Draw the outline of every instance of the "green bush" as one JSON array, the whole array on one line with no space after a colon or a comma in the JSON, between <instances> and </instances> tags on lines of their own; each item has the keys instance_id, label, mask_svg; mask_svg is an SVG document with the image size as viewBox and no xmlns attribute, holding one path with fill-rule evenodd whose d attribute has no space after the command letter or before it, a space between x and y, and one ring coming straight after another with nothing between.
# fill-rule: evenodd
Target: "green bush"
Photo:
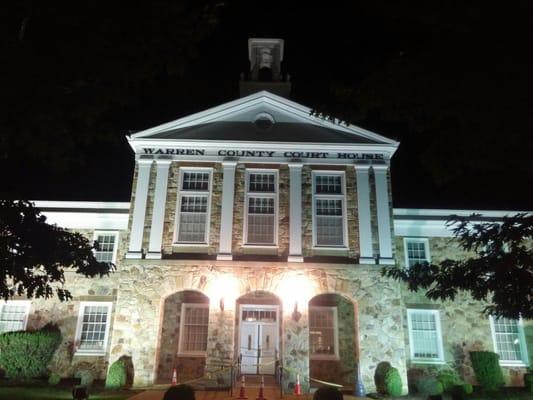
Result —
<instances>
[{"instance_id":1,"label":"green bush","mask_svg":"<svg viewBox=\"0 0 533 400\"><path fill-rule=\"evenodd\" d=\"M470 354L472 364L477 380L484 390L489 391L496 391L504 385L504 378L499 363L499 357L495 352L481 351L472 351Z\"/></svg>"},{"instance_id":2,"label":"green bush","mask_svg":"<svg viewBox=\"0 0 533 400\"><path fill-rule=\"evenodd\" d=\"M402 381L399 372L396 368L392 367L386 372L385 378L385 383L386 393L392 396L400 396L402 393Z\"/></svg>"},{"instance_id":3,"label":"green bush","mask_svg":"<svg viewBox=\"0 0 533 400\"><path fill-rule=\"evenodd\" d=\"M533 393L533 373L531 372L524 374L524 384L527 390Z\"/></svg>"},{"instance_id":4,"label":"green bush","mask_svg":"<svg viewBox=\"0 0 533 400\"><path fill-rule=\"evenodd\" d=\"M61 376L57 373L51 373L48 379L48 384L52 386L55 386L59 384L61 379Z\"/></svg>"},{"instance_id":5,"label":"green bush","mask_svg":"<svg viewBox=\"0 0 533 400\"><path fill-rule=\"evenodd\" d=\"M62 340L60 330L54 325L47 325L43 329L36 331L31 331L9 332L0 334L0 367L5 370L7 377L16 380L26 380L41 377L47 375L47 367L52 357Z\"/></svg>"},{"instance_id":6,"label":"green bush","mask_svg":"<svg viewBox=\"0 0 533 400\"><path fill-rule=\"evenodd\" d=\"M382 394L386 394L385 377L387 373L392 367L390 363L388 362L380 362L377 366L375 371L374 378L376 389L378 393Z\"/></svg>"},{"instance_id":7,"label":"green bush","mask_svg":"<svg viewBox=\"0 0 533 400\"><path fill-rule=\"evenodd\" d=\"M464 384L459 384L454 386L451 391L452 395L452 400L464 400L468 397L467 396L473 393L473 389L472 385L467 383L462 383Z\"/></svg>"},{"instance_id":8,"label":"green bush","mask_svg":"<svg viewBox=\"0 0 533 400\"><path fill-rule=\"evenodd\" d=\"M432 375L427 377L423 377L417 380L416 385L418 392L426 396L434 396L439 395L443 393L443 384L434 377Z\"/></svg>"},{"instance_id":9,"label":"green bush","mask_svg":"<svg viewBox=\"0 0 533 400\"><path fill-rule=\"evenodd\" d=\"M106 379L105 386L108 389L118 389L123 388L126 384L127 375L126 366L123 360L118 360L112 363L108 371Z\"/></svg>"},{"instance_id":10,"label":"green bush","mask_svg":"<svg viewBox=\"0 0 533 400\"><path fill-rule=\"evenodd\" d=\"M94 377L92 372L88 370L80 370L75 373L75 377L80 379L80 386L84 386L89 387L93 384L94 380Z\"/></svg>"},{"instance_id":11,"label":"green bush","mask_svg":"<svg viewBox=\"0 0 533 400\"><path fill-rule=\"evenodd\" d=\"M449 369L445 369L438 372L436 379L442 384L444 392L449 392L453 389L455 385L457 385L461 383L459 378L455 371Z\"/></svg>"}]
</instances>

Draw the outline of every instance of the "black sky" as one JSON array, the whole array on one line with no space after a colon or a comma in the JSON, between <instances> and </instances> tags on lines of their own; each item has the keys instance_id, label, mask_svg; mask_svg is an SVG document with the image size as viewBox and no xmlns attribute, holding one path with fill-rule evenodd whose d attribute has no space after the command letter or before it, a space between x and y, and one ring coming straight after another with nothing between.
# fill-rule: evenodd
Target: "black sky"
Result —
<instances>
[{"instance_id":1,"label":"black sky","mask_svg":"<svg viewBox=\"0 0 533 400\"><path fill-rule=\"evenodd\" d=\"M1 78L5 89L2 99L2 134L0 163L4 197L67 200L129 201L134 157L124 137L129 132L147 128L236 98L239 73L248 69L247 44L248 37L282 37L286 42L283 69L292 75L294 101L313 107L323 107L361 126L402 141L392 166L395 207L501 209L533 209L531 189L533 183L531 103L532 66L529 54L533 46L530 25L533 13L528 1L499 6L479 1L424 1L280 2L230 1L210 3L216 13L212 26L200 35L194 31L196 22L183 32L188 10L175 12L184 19L172 19L173 13L164 11L173 2L161 0L152 7L136 1L128 6L95 2L91 6L60 1L44 7L37 2L11 2L2 18L3 43L8 60ZM190 35L199 39L188 53L172 46L186 46ZM24 38L20 41L21 25L29 15ZM191 7L191 19L198 12Z\"/></svg>"}]
</instances>

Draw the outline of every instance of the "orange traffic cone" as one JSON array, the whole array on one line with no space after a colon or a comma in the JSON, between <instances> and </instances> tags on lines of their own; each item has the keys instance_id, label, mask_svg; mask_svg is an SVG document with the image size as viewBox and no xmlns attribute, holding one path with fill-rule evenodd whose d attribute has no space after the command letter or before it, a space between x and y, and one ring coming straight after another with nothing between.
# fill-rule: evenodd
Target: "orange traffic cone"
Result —
<instances>
[{"instance_id":1,"label":"orange traffic cone","mask_svg":"<svg viewBox=\"0 0 533 400\"><path fill-rule=\"evenodd\" d=\"M301 387L299 374L297 374L296 377L296 383L294 389L294 395L298 395L297 396L301 395Z\"/></svg>"},{"instance_id":2,"label":"orange traffic cone","mask_svg":"<svg viewBox=\"0 0 533 400\"><path fill-rule=\"evenodd\" d=\"M171 384L173 385L177 385L177 372L176 368L174 368L172 374L172 379Z\"/></svg>"},{"instance_id":3,"label":"orange traffic cone","mask_svg":"<svg viewBox=\"0 0 533 400\"><path fill-rule=\"evenodd\" d=\"M245 377L243 374L241 380L241 385L238 399L245 400L243 399L247 399L246 395L245 394Z\"/></svg>"},{"instance_id":4,"label":"orange traffic cone","mask_svg":"<svg viewBox=\"0 0 533 400\"><path fill-rule=\"evenodd\" d=\"M265 377L261 376L261 380L260 385L258 397L257 396L256 400L267 400L264 397L264 378Z\"/></svg>"}]
</instances>

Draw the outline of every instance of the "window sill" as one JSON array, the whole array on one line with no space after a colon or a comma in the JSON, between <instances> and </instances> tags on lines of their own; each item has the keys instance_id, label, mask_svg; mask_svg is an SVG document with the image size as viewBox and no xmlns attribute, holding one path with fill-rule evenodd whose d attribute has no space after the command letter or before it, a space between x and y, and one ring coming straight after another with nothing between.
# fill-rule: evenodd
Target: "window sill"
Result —
<instances>
[{"instance_id":1,"label":"window sill","mask_svg":"<svg viewBox=\"0 0 533 400\"><path fill-rule=\"evenodd\" d=\"M174 247L209 247L209 244L207 243L190 243L176 242L171 245Z\"/></svg>"},{"instance_id":2,"label":"window sill","mask_svg":"<svg viewBox=\"0 0 533 400\"><path fill-rule=\"evenodd\" d=\"M244 248L248 248L273 249L278 249L279 247L278 245L274 244L268 245L270 244L243 244L242 247Z\"/></svg>"},{"instance_id":3,"label":"window sill","mask_svg":"<svg viewBox=\"0 0 533 400\"><path fill-rule=\"evenodd\" d=\"M411 359L411 363L414 364L428 364L439 365L443 365L447 363L443 360L425 360L415 359Z\"/></svg>"},{"instance_id":4,"label":"window sill","mask_svg":"<svg viewBox=\"0 0 533 400\"><path fill-rule=\"evenodd\" d=\"M92 356L97 357L106 356L107 354L108 353L104 350L100 351L89 351L79 350L74 353L74 356Z\"/></svg>"},{"instance_id":5,"label":"window sill","mask_svg":"<svg viewBox=\"0 0 533 400\"><path fill-rule=\"evenodd\" d=\"M332 246L334 247L328 246L320 246L314 245L312 248L312 250L318 250L337 251L348 251L349 249L348 247L342 246Z\"/></svg>"},{"instance_id":6,"label":"window sill","mask_svg":"<svg viewBox=\"0 0 533 400\"><path fill-rule=\"evenodd\" d=\"M501 361L500 359L500 363L499 363L501 367L510 367L527 368L528 366L528 364L523 362L513 362Z\"/></svg>"}]
</instances>

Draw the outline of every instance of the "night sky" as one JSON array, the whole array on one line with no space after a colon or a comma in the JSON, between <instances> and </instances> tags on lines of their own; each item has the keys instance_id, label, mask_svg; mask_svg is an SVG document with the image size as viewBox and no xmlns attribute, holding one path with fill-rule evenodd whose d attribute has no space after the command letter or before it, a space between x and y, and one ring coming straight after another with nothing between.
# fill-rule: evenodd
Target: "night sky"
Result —
<instances>
[{"instance_id":1,"label":"night sky","mask_svg":"<svg viewBox=\"0 0 533 400\"><path fill-rule=\"evenodd\" d=\"M124 135L238 98L239 73L248 70L247 45L248 37L279 37L285 39L284 72L290 73L293 86L292 100L323 111L402 142L392 164L394 207L498 209L533 209L533 125L532 118L533 60L532 5L526 0L492 6L485 1L367 1L335 2L221 1L164 1L128 2L128 6L106 2L68 2L10 1L0 17L4 61L1 74L0 149L1 197L60 200L129 201L134 162Z\"/></svg>"}]
</instances>

